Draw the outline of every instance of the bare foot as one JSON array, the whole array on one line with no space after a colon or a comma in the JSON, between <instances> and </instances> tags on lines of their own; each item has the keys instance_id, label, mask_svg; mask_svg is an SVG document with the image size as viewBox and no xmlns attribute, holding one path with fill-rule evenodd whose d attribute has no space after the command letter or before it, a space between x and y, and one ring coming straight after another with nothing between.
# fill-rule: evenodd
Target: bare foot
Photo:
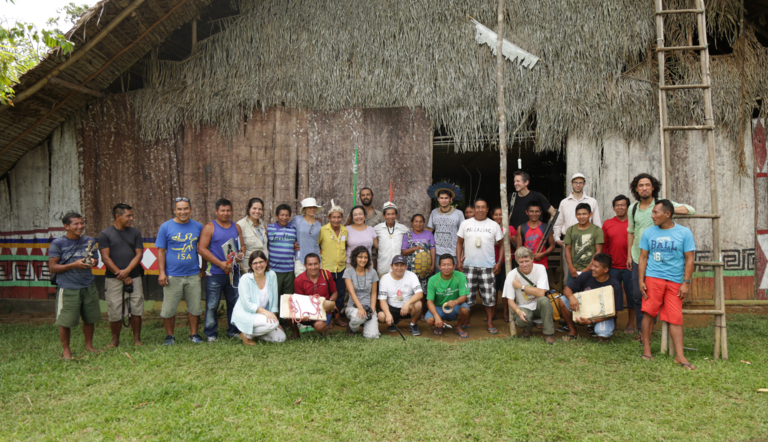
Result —
<instances>
[{"instance_id":1,"label":"bare foot","mask_svg":"<svg viewBox=\"0 0 768 442\"><path fill-rule=\"evenodd\" d=\"M93 353L98 353L102 351L95 348L92 346L86 346L86 351Z\"/></svg>"},{"instance_id":2,"label":"bare foot","mask_svg":"<svg viewBox=\"0 0 768 442\"><path fill-rule=\"evenodd\" d=\"M107 348L115 348L119 347L119 339L115 338L113 338L109 345L108 343Z\"/></svg>"},{"instance_id":3,"label":"bare foot","mask_svg":"<svg viewBox=\"0 0 768 442\"><path fill-rule=\"evenodd\" d=\"M71 360L72 358L72 354L70 349L68 348L66 349L64 349L63 352L62 358L65 360Z\"/></svg>"},{"instance_id":4,"label":"bare foot","mask_svg":"<svg viewBox=\"0 0 768 442\"><path fill-rule=\"evenodd\" d=\"M134 346L142 346L145 344L139 340L134 340Z\"/></svg>"},{"instance_id":5,"label":"bare foot","mask_svg":"<svg viewBox=\"0 0 768 442\"><path fill-rule=\"evenodd\" d=\"M636 331L637 330L633 327L628 326L624 331L625 334L634 334Z\"/></svg>"}]
</instances>

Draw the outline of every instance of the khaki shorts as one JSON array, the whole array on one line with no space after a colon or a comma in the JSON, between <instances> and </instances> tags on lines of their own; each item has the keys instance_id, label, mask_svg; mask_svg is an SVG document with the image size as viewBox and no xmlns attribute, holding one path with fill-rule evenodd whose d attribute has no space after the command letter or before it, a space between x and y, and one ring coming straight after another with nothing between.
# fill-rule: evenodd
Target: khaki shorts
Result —
<instances>
[{"instance_id":1,"label":"khaki shorts","mask_svg":"<svg viewBox=\"0 0 768 442\"><path fill-rule=\"evenodd\" d=\"M302 262L298 260L294 260L294 275L298 275L306 271L306 268Z\"/></svg>"},{"instance_id":2,"label":"khaki shorts","mask_svg":"<svg viewBox=\"0 0 768 442\"><path fill-rule=\"evenodd\" d=\"M202 316L201 293L201 277L196 273L195 275L179 277L168 276L168 285L163 288L163 302L160 316L164 318L171 318L175 316L179 303L182 298L186 301L188 314L195 316Z\"/></svg>"},{"instance_id":3,"label":"khaki shorts","mask_svg":"<svg viewBox=\"0 0 768 442\"><path fill-rule=\"evenodd\" d=\"M77 326L81 317L84 323L91 324L95 323L101 320L98 292L94 283L88 287L80 289L70 289L58 288L56 295L56 320L55 325L60 327L73 328Z\"/></svg>"},{"instance_id":4,"label":"khaki shorts","mask_svg":"<svg viewBox=\"0 0 768 442\"><path fill-rule=\"evenodd\" d=\"M124 316L126 317L130 314L134 316L142 316L144 311L144 304L143 287L141 277L137 277L133 279L133 293L125 293L125 306L123 312L123 292L124 282L114 278L106 278L105 285L105 298L108 314L108 320L111 322L117 322L122 320ZM130 304L130 311L128 307Z\"/></svg>"}]
</instances>

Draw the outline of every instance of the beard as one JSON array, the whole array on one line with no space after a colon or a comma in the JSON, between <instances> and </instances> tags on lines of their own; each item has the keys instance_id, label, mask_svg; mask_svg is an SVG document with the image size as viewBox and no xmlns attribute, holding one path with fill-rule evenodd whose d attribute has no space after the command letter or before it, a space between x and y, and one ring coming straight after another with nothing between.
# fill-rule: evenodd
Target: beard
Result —
<instances>
[{"instance_id":1,"label":"beard","mask_svg":"<svg viewBox=\"0 0 768 442\"><path fill-rule=\"evenodd\" d=\"M361 198L361 201L364 206L370 206L372 201L372 199L370 198Z\"/></svg>"}]
</instances>

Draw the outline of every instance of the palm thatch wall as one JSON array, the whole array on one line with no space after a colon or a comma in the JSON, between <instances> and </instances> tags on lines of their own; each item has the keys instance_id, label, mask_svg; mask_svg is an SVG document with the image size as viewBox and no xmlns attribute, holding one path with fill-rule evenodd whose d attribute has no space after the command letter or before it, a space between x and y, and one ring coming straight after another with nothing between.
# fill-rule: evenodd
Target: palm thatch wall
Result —
<instances>
[{"instance_id":1,"label":"palm thatch wall","mask_svg":"<svg viewBox=\"0 0 768 442\"><path fill-rule=\"evenodd\" d=\"M457 140L457 150L479 149L478 137L495 131L495 61L488 47L474 43L474 28L466 14L494 28L496 0L388 0L370 3L350 0L297 0L285 2L263 1L238 1L240 14L231 20L224 32L200 44L196 55L182 62L151 60L147 68L148 86L133 96L143 139L170 138L182 123L218 126L223 133L235 133L242 109L281 107L324 109L424 106L435 128L443 127ZM652 0L507 0L507 39L544 59L531 71L507 62L506 89L508 127L514 127L534 108L539 150L561 149L569 132L596 138L617 132L630 140L645 140L658 124L657 99L653 84L658 78L652 50L656 40ZM709 33L737 45L736 53L712 60L717 127L736 140L758 97L766 97L768 58L748 29L737 43L739 0L711 0L707 8ZM700 91L670 93L670 118L674 122L701 116ZM696 39L693 14L667 18L667 45L685 44L689 36ZM672 81L695 81L694 56L670 56ZM666 8L691 7L686 0L668 0Z\"/></svg>"}]
</instances>

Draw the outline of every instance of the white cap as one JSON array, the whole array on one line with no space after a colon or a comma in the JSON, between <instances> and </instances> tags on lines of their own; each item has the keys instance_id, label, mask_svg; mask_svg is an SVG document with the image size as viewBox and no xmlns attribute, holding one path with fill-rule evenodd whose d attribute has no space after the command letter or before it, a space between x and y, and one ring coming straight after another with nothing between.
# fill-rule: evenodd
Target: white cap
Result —
<instances>
[{"instance_id":1,"label":"white cap","mask_svg":"<svg viewBox=\"0 0 768 442\"><path fill-rule=\"evenodd\" d=\"M586 176L580 173L576 173L572 176L571 181L572 181L577 178L581 178L585 180L586 182Z\"/></svg>"},{"instance_id":2,"label":"white cap","mask_svg":"<svg viewBox=\"0 0 768 442\"><path fill-rule=\"evenodd\" d=\"M396 209L394 210L398 211L398 209L396 205L392 202L390 201L391 202L386 202L383 206L383 210L381 211L385 211L388 209Z\"/></svg>"},{"instance_id":3,"label":"white cap","mask_svg":"<svg viewBox=\"0 0 768 442\"><path fill-rule=\"evenodd\" d=\"M304 209L309 207L322 208L322 206L318 205L316 199L314 198L305 198L305 199L301 201L301 211L303 212Z\"/></svg>"}]
</instances>

